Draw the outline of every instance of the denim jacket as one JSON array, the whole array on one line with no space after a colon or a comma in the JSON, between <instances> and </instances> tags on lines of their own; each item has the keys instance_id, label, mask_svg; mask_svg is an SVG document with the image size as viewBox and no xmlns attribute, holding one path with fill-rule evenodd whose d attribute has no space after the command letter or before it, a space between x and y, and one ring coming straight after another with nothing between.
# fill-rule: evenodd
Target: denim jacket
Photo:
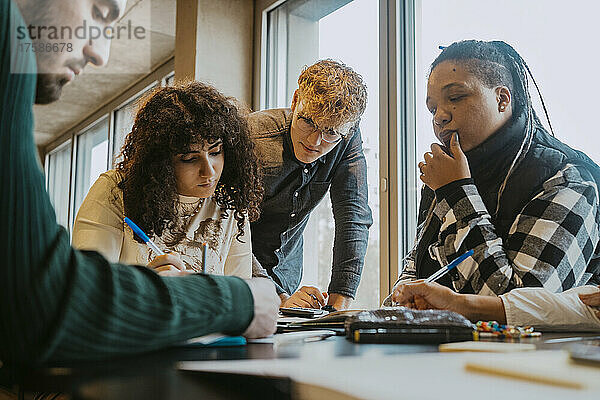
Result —
<instances>
[{"instance_id":1,"label":"denim jacket","mask_svg":"<svg viewBox=\"0 0 600 400\"><path fill-rule=\"evenodd\" d=\"M298 161L293 152L290 131L292 114L290 109L275 109L252 113L249 118L251 132L264 173L265 194L263 200L260 219L251 224L253 252L256 258L278 285L289 294L296 291L302 278L303 260L303 233L311 212L318 205L329 188L335 222L335 233L332 272L328 292L354 297L359 284L368 242L368 230L372 223L372 215L368 203L367 167L363 152L360 131L341 141L334 149L311 164L305 164Z\"/></svg>"}]
</instances>

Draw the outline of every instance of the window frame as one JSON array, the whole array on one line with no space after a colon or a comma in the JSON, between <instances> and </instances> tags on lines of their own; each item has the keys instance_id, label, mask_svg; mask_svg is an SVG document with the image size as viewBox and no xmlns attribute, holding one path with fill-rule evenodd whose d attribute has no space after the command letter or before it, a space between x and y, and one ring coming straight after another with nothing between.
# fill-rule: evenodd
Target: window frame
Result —
<instances>
[{"instance_id":1,"label":"window frame","mask_svg":"<svg viewBox=\"0 0 600 400\"><path fill-rule=\"evenodd\" d=\"M402 270L404 260L412 248L416 234L418 209L417 192L420 185L416 178L417 166L416 141L417 100L416 93L416 44L418 40L416 33L416 5L415 0L395 0L395 12L391 13L394 17L394 28L388 31L395 33L396 41L394 48L396 52L390 59L395 59L396 81L390 90L395 90L396 106L394 110L396 122L396 128L392 136L396 138L396 142L391 147L397 149L397 153L394 158L396 167L391 169L393 173L393 182L398 182L397 189L389 203L396 206L400 211L395 218L390 219L390 223L394 225L393 234L390 241L390 250L396 242L398 250L393 253L390 271L390 293Z\"/></svg>"},{"instance_id":2,"label":"window frame","mask_svg":"<svg viewBox=\"0 0 600 400\"><path fill-rule=\"evenodd\" d=\"M75 205L75 201L77 178L79 156L78 151L80 138L88 133L88 132L106 121L107 127L107 136L106 138L108 142L107 146L109 146L108 155L110 152L110 138L111 132L110 125L111 119L110 117L112 113L104 114L81 130L74 134L72 141L73 145L71 155L71 168L69 202L69 231L72 232L73 227L76 215ZM110 158L109 154L104 165L109 166L108 162Z\"/></svg>"},{"instance_id":3,"label":"window frame","mask_svg":"<svg viewBox=\"0 0 600 400\"><path fill-rule=\"evenodd\" d=\"M45 153L44 158L44 170L45 186L48 193L50 195L49 191L50 175L50 169L51 159L52 155L62 151L65 146L70 146L69 165L68 181L67 186L68 190L67 199L67 225L70 225L71 211L72 182L71 178L73 174L73 156L74 152L73 145L73 139L69 137L64 140L55 146L52 151ZM66 226L65 229L69 229Z\"/></svg>"},{"instance_id":4,"label":"window frame","mask_svg":"<svg viewBox=\"0 0 600 400\"><path fill-rule=\"evenodd\" d=\"M380 233L381 237L380 260L380 293L381 301L390 293L401 272L405 257L412 248L415 236L418 208L416 192L417 188L416 175L416 88L415 73L416 69L415 48L415 0L380 0L380 86L380 180L381 184L380 199Z\"/></svg>"},{"instance_id":5,"label":"window frame","mask_svg":"<svg viewBox=\"0 0 600 400\"><path fill-rule=\"evenodd\" d=\"M109 140L109 167L113 169L116 156L113 148L115 139L117 118L116 117L116 113L140 98L147 92L158 87L165 87L168 78L174 76L174 72L172 72L159 79L154 79L147 85L145 87L129 97L124 101L120 103L117 107L114 107L110 113Z\"/></svg>"}]
</instances>

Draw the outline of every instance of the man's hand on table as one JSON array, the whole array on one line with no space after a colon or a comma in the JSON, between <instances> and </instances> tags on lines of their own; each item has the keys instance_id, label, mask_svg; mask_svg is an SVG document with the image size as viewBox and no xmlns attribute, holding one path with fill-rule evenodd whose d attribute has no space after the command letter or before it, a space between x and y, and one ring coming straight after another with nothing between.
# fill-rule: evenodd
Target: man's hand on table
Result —
<instances>
[{"instance_id":1,"label":"man's hand on table","mask_svg":"<svg viewBox=\"0 0 600 400\"><path fill-rule=\"evenodd\" d=\"M254 315L253 319L243 335L248 338L256 338L265 337L273 334L276 330L276 325L280 303L280 299L275 290L275 287L271 280L264 278L252 278L245 281L248 285L252 293L254 301Z\"/></svg>"},{"instance_id":2,"label":"man's hand on table","mask_svg":"<svg viewBox=\"0 0 600 400\"><path fill-rule=\"evenodd\" d=\"M328 300L327 305L331 305L336 310L345 310L349 308L353 299L351 297L347 296L337 293L331 293L329 296Z\"/></svg>"},{"instance_id":3,"label":"man's hand on table","mask_svg":"<svg viewBox=\"0 0 600 400\"><path fill-rule=\"evenodd\" d=\"M284 294L280 295L281 299L281 307L293 307L312 308L319 309L326 304L327 292L322 292L319 288L312 286L303 286L290 296Z\"/></svg>"},{"instance_id":4,"label":"man's hand on table","mask_svg":"<svg viewBox=\"0 0 600 400\"><path fill-rule=\"evenodd\" d=\"M280 294L281 302L281 307L298 307L319 309L326 305L330 305L337 310L343 310L349 308L353 298L336 293L333 293L329 295L325 292L322 292L318 287L310 286L303 286L290 296L284 293Z\"/></svg>"}]
</instances>

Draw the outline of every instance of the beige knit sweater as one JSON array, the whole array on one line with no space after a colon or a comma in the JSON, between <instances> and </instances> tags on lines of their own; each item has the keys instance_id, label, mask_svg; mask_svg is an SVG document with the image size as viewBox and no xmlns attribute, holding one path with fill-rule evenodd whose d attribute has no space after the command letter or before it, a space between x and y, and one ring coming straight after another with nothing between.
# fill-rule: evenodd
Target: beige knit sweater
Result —
<instances>
[{"instance_id":1,"label":"beige knit sweater","mask_svg":"<svg viewBox=\"0 0 600 400\"><path fill-rule=\"evenodd\" d=\"M166 228L161 236L150 237L160 249L176 253L182 260L188 269L201 271L202 243L206 242L208 246L206 272L211 274L226 275L233 275L246 279L252 276L251 230L247 219L244 228L244 235L240 237L241 242L236 239L237 231L237 222L230 210L227 218L222 217L223 210L212 197L204 199L179 195L177 226L186 231L186 236L177 244L171 247L166 245L174 235ZM110 261L128 264L145 265L156 256L145 244L141 244L134 240L133 232L123 221L124 216L123 193L117 186L121 176L115 169L102 174L91 188L78 212L72 233L72 246L84 250L96 250Z\"/></svg>"}]
</instances>

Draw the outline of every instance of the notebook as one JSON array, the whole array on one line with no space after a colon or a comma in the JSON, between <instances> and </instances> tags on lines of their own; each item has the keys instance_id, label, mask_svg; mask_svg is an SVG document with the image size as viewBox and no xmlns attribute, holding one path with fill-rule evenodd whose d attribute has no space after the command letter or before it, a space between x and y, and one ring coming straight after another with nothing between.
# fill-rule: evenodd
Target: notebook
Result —
<instances>
[{"instance_id":1,"label":"notebook","mask_svg":"<svg viewBox=\"0 0 600 400\"><path fill-rule=\"evenodd\" d=\"M339 334L344 334L344 324L347 318L354 316L365 311L363 310L343 310L341 311L332 312L325 316L318 318L302 321L291 322L281 330L284 332L287 331L308 330L321 329L332 330Z\"/></svg>"}]
</instances>

